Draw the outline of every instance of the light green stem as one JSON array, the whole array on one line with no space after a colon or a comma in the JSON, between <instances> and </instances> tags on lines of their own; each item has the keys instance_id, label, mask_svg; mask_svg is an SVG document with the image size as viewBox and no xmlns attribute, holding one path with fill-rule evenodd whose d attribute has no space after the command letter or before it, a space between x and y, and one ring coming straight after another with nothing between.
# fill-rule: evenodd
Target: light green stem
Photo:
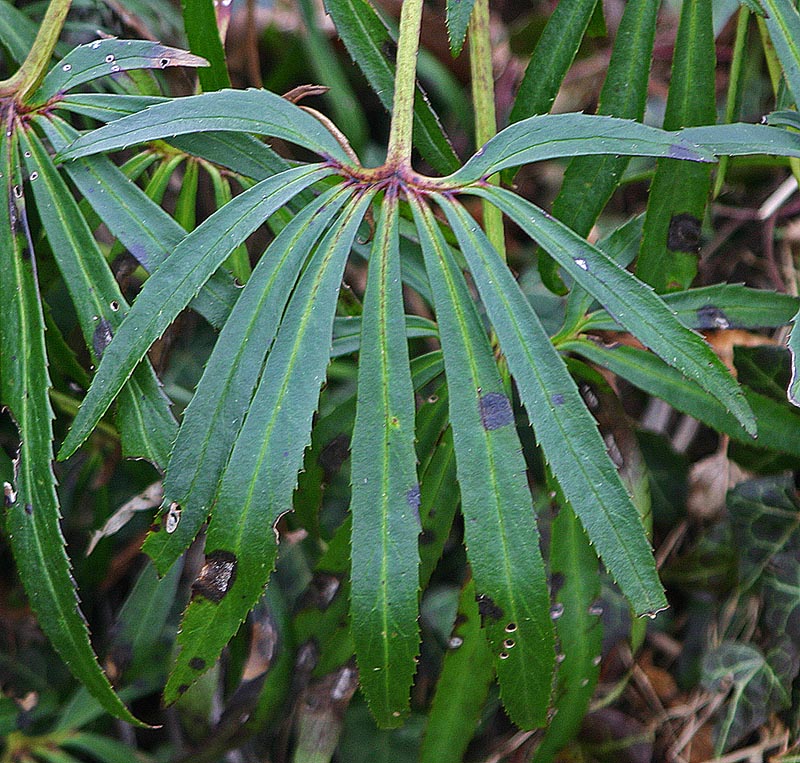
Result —
<instances>
[{"instance_id":1,"label":"light green stem","mask_svg":"<svg viewBox=\"0 0 800 763\"><path fill-rule=\"evenodd\" d=\"M395 88L387 158L387 165L410 167L412 147L413 113L415 96L416 74L416 63L419 44L419 36L422 14L423 0L404 0L401 12L396 63Z\"/></svg>"},{"instance_id":2,"label":"light green stem","mask_svg":"<svg viewBox=\"0 0 800 763\"><path fill-rule=\"evenodd\" d=\"M497 128L494 95L489 7L488 0L476 0L470 21L469 32L469 44L473 105L477 146L480 147L496 134ZM484 228L490 241L501 257L505 260L506 256L502 212L485 199L482 203ZM499 174L488 178L489 183L495 184L499 183Z\"/></svg>"},{"instance_id":3,"label":"light green stem","mask_svg":"<svg viewBox=\"0 0 800 763\"><path fill-rule=\"evenodd\" d=\"M49 66L57 42L59 38L68 12L71 4L71 0L52 0L41 24L30 52L24 62L12 77L0 82L0 97L14 96L17 103L24 103L29 96L38 88Z\"/></svg>"}]
</instances>

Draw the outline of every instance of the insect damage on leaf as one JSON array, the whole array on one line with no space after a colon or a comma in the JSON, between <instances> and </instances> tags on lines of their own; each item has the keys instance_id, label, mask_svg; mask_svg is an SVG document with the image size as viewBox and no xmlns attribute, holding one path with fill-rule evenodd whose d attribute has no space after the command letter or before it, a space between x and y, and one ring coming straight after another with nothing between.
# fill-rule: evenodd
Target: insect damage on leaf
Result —
<instances>
[{"instance_id":1,"label":"insect damage on leaf","mask_svg":"<svg viewBox=\"0 0 800 763\"><path fill-rule=\"evenodd\" d=\"M235 581L237 568L237 559L233 553L221 550L216 550L207 555L205 562L192 586L192 594L204 597L215 603L219 603L226 595Z\"/></svg>"}]
</instances>

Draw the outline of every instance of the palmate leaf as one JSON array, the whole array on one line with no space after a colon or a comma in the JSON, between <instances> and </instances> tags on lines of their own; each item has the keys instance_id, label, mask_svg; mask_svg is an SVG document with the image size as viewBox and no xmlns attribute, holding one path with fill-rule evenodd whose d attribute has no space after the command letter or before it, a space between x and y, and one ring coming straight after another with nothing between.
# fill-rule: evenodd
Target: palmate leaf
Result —
<instances>
[{"instance_id":1,"label":"palmate leaf","mask_svg":"<svg viewBox=\"0 0 800 763\"><path fill-rule=\"evenodd\" d=\"M516 724L529 728L545 723L554 660L553 631L549 615L549 600L538 540L538 532L510 399L504 389L488 340L463 277L445 243L431 210L414 196L410 201L419 233L435 303L448 382L451 419L465 526L465 543L476 586L481 597L484 628L493 653L504 705Z\"/></svg>"},{"instance_id":2,"label":"palmate leaf","mask_svg":"<svg viewBox=\"0 0 800 763\"><path fill-rule=\"evenodd\" d=\"M457 238L508 363L539 442L561 488L580 519L602 560L638 614L654 614L666 605L648 541L638 514L618 476L594 421L584 404L576 386L527 299L506 266L475 222L461 206L442 197L437 197Z\"/></svg>"},{"instance_id":3,"label":"palmate leaf","mask_svg":"<svg viewBox=\"0 0 800 763\"><path fill-rule=\"evenodd\" d=\"M418 609L419 565L417 538L420 532L420 489L416 472L414 395L409 366L399 262L398 201L396 190L390 189L385 195L371 255L365 297L359 360L357 409L351 448L352 518L351 624L362 689L379 726L399 726L409 707L409 695L419 643Z\"/></svg>"},{"instance_id":4,"label":"palmate leaf","mask_svg":"<svg viewBox=\"0 0 800 763\"><path fill-rule=\"evenodd\" d=\"M330 168L313 165L298 167L276 175L250 188L213 215L184 239L170 257L168 267L162 267L146 281L129 314L104 352L93 383L62 446L61 457L67 457L83 442L149 348L188 304L232 250L260 225L268 217L305 188L333 172Z\"/></svg>"},{"instance_id":5,"label":"palmate leaf","mask_svg":"<svg viewBox=\"0 0 800 763\"><path fill-rule=\"evenodd\" d=\"M375 193L369 190L351 202L321 242L294 291L267 361L258 387L220 483L216 507L209 525L206 543L206 563L194 585L194 597L185 614L178 640L182 648L163 695L167 703L174 701L182 691L210 667L262 593L273 565L277 545L274 527L280 517L292 509L292 496L304 451L310 440L311 421L329 358L333 318L345 263L362 219Z\"/></svg>"},{"instance_id":6,"label":"palmate leaf","mask_svg":"<svg viewBox=\"0 0 800 763\"><path fill-rule=\"evenodd\" d=\"M94 361L99 361L127 310L127 304L111 271L66 184L57 171L44 147L35 135L22 132L20 139L30 184L52 251L71 296L86 344ZM120 393L117 418L125 456L146 458L163 470L178 426L170 411L169 401L163 393L148 360L138 366Z\"/></svg>"},{"instance_id":7,"label":"palmate leaf","mask_svg":"<svg viewBox=\"0 0 800 763\"><path fill-rule=\"evenodd\" d=\"M10 122L3 118L2 133L11 132L11 137L0 142L0 233L0 267L4 275L0 281L0 404L8 409L20 434L20 448L15 463L14 481L4 490L6 530L24 588L41 627L74 675L87 687L109 713L133 723L138 723L116 695L98 664L90 643L86 621L81 614L59 524L59 514L52 463L52 412L49 399L50 384L44 341L44 321L36 277L36 262L25 215L21 168L17 163L17 139Z\"/></svg>"},{"instance_id":8,"label":"palmate leaf","mask_svg":"<svg viewBox=\"0 0 800 763\"><path fill-rule=\"evenodd\" d=\"M152 68L163 69L176 66L204 67L209 65L205 59L182 50L164 46L159 43L141 40L123 40L111 38L97 40L77 47L61 59L57 65L47 74L40 87L31 97L31 104L43 103L60 93L66 92L80 85L105 76L110 76L122 71Z\"/></svg>"},{"instance_id":9,"label":"palmate leaf","mask_svg":"<svg viewBox=\"0 0 800 763\"><path fill-rule=\"evenodd\" d=\"M750 435L756 435L756 422L736 382L722 363L703 339L679 322L671 310L645 285L571 230L519 196L499 188L485 187L468 187L465 191L491 200L547 251L574 279L580 286L595 297L617 321L666 362L697 383L735 416Z\"/></svg>"},{"instance_id":10,"label":"palmate leaf","mask_svg":"<svg viewBox=\"0 0 800 763\"><path fill-rule=\"evenodd\" d=\"M156 525L160 532L150 533L144 548L162 574L170 567L194 537L210 511L216 494L220 476L227 462L261 375L265 358L274 338L296 280L309 252L349 195L346 189L337 187L327 192L297 215L265 251L220 334L196 392L185 412L164 485L166 516L174 515L173 502L177 503L181 511L179 523L165 532L163 522Z\"/></svg>"},{"instance_id":11,"label":"palmate leaf","mask_svg":"<svg viewBox=\"0 0 800 763\"><path fill-rule=\"evenodd\" d=\"M349 167L351 161L342 147L321 122L298 106L275 94L265 90L248 89L244 90L224 90L167 101L110 123L81 137L59 156L62 161L95 153L111 151L151 140L210 131L246 132L280 138L303 147L323 157L333 159Z\"/></svg>"}]
</instances>

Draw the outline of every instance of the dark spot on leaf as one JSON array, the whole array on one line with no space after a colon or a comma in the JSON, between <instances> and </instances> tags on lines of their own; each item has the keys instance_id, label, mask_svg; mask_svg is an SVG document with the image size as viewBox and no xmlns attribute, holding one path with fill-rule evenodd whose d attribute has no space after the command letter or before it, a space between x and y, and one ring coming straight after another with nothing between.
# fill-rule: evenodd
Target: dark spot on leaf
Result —
<instances>
[{"instance_id":1,"label":"dark spot on leaf","mask_svg":"<svg viewBox=\"0 0 800 763\"><path fill-rule=\"evenodd\" d=\"M510 401L504 394L498 393L488 393L481 396L479 401L482 424L487 431L495 430L514 422L513 411Z\"/></svg>"},{"instance_id":2,"label":"dark spot on leaf","mask_svg":"<svg viewBox=\"0 0 800 763\"><path fill-rule=\"evenodd\" d=\"M178 687L177 691L179 695L183 695L189 689L189 685L187 684L182 684Z\"/></svg>"},{"instance_id":3,"label":"dark spot on leaf","mask_svg":"<svg viewBox=\"0 0 800 763\"><path fill-rule=\"evenodd\" d=\"M551 583L550 587L552 596L556 596L563 586L565 581L565 577L563 573L559 572L554 572L551 577Z\"/></svg>"},{"instance_id":4,"label":"dark spot on leaf","mask_svg":"<svg viewBox=\"0 0 800 763\"><path fill-rule=\"evenodd\" d=\"M700 329L726 329L731 327L731 323L723 310L713 305L706 305L697 309L696 313L697 317L697 324Z\"/></svg>"},{"instance_id":5,"label":"dark spot on leaf","mask_svg":"<svg viewBox=\"0 0 800 763\"><path fill-rule=\"evenodd\" d=\"M192 593L206 598L215 603L219 603L228 592L236 579L237 561L236 556L230 552L222 550L216 550L207 555L205 562L192 586Z\"/></svg>"},{"instance_id":6,"label":"dark spot on leaf","mask_svg":"<svg viewBox=\"0 0 800 763\"><path fill-rule=\"evenodd\" d=\"M193 670L197 671L201 671L205 669L206 664L205 660L199 657L194 657L189 660L189 667Z\"/></svg>"},{"instance_id":7,"label":"dark spot on leaf","mask_svg":"<svg viewBox=\"0 0 800 763\"><path fill-rule=\"evenodd\" d=\"M558 393L551 396L551 400L552 404L556 406L560 406L564 404L565 399L563 394Z\"/></svg>"},{"instance_id":8,"label":"dark spot on leaf","mask_svg":"<svg viewBox=\"0 0 800 763\"><path fill-rule=\"evenodd\" d=\"M104 351L113 338L113 330L110 323L104 318L101 318L94 331L92 341L95 354L99 361L102 356Z\"/></svg>"},{"instance_id":9,"label":"dark spot on leaf","mask_svg":"<svg viewBox=\"0 0 800 763\"><path fill-rule=\"evenodd\" d=\"M329 482L349 456L350 437L345 434L340 434L334 438L323 448L318 457L318 464L323 470L325 482Z\"/></svg>"},{"instance_id":10,"label":"dark spot on leaf","mask_svg":"<svg viewBox=\"0 0 800 763\"><path fill-rule=\"evenodd\" d=\"M149 264L149 257L146 249L143 245L136 243L130 243L128 250L133 257L143 268L149 272L150 269Z\"/></svg>"},{"instance_id":11,"label":"dark spot on leaf","mask_svg":"<svg viewBox=\"0 0 800 763\"><path fill-rule=\"evenodd\" d=\"M168 66L170 62L170 59L165 57L165 58L160 59L159 64L161 68L164 68Z\"/></svg>"},{"instance_id":12,"label":"dark spot on leaf","mask_svg":"<svg viewBox=\"0 0 800 763\"><path fill-rule=\"evenodd\" d=\"M490 619L495 621L503 618L504 614L503 610L487 595L482 594L477 597L478 609L480 615L483 621Z\"/></svg>"},{"instance_id":13,"label":"dark spot on leaf","mask_svg":"<svg viewBox=\"0 0 800 763\"><path fill-rule=\"evenodd\" d=\"M667 237L667 248L672 251L695 253L699 251L701 239L701 221L696 217L687 213L682 213L673 216L670 220Z\"/></svg>"},{"instance_id":14,"label":"dark spot on leaf","mask_svg":"<svg viewBox=\"0 0 800 763\"><path fill-rule=\"evenodd\" d=\"M154 533L157 532L161 531L162 527L161 522L159 521L155 521L157 522L154 522L150 525L149 530Z\"/></svg>"},{"instance_id":15,"label":"dark spot on leaf","mask_svg":"<svg viewBox=\"0 0 800 763\"><path fill-rule=\"evenodd\" d=\"M338 576L322 572L316 572L305 592L301 605L301 609L314 608L324 611L330 606L341 588L341 582Z\"/></svg>"},{"instance_id":16,"label":"dark spot on leaf","mask_svg":"<svg viewBox=\"0 0 800 763\"><path fill-rule=\"evenodd\" d=\"M388 62L394 64L396 60L397 50L397 45L393 40L387 39L381 44L380 48L381 52Z\"/></svg>"},{"instance_id":17,"label":"dark spot on leaf","mask_svg":"<svg viewBox=\"0 0 800 763\"><path fill-rule=\"evenodd\" d=\"M467 616L462 613L457 613L452 630L455 632L459 627L467 622Z\"/></svg>"},{"instance_id":18,"label":"dark spot on leaf","mask_svg":"<svg viewBox=\"0 0 800 763\"><path fill-rule=\"evenodd\" d=\"M436 535L433 531L429 530L424 530L419 537L419 544L422 546L429 545L433 544L436 540Z\"/></svg>"},{"instance_id":19,"label":"dark spot on leaf","mask_svg":"<svg viewBox=\"0 0 800 763\"><path fill-rule=\"evenodd\" d=\"M688 146L677 143L671 145L669 149L668 156L669 158L694 161L701 161L703 160L702 156L693 149Z\"/></svg>"},{"instance_id":20,"label":"dark spot on leaf","mask_svg":"<svg viewBox=\"0 0 800 763\"><path fill-rule=\"evenodd\" d=\"M414 510L416 516L419 518L419 511L421 496L420 489L420 485L416 484L406 492L406 499L407 505Z\"/></svg>"},{"instance_id":21,"label":"dark spot on leaf","mask_svg":"<svg viewBox=\"0 0 800 763\"><path fill-rule=\"evenodd\" d=\"M511 622L506 625L505 630L506 632L511 633L516 631L517 627L516 623L512 622Z\"/></svg>"},{"instance_id":22,"label":"dark spot on leaf","mask_svg":"<svg viewBox=\"0 0 800 763\"><path fill-rule=\"evenodd\" d=\"M30 516L33 512L33 507L31 503L26 503L24 509L25 513Z\"/></svg>"}]
</instances>

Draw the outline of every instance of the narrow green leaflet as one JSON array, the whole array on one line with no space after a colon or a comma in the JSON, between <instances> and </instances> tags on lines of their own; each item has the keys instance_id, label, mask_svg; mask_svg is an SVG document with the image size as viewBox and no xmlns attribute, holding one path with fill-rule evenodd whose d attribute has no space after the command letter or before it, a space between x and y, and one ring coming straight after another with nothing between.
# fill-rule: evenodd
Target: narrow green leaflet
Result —
<instances>
[{"instance_id":1,"label":"narrow green leaflet","mask_svg":"<svg viewBox=\"0 0 800 763\"><path fill-rule=\"evenodd\" d=\"M561 0L552 12L538 40L517 93L510 117L510 122L516 122L531 116L550 112L561 84L577 53L598 2L594 0Z\"/></svg>"},{"instance_id":2,"label":"narrow green leaflet","mask_svg":"<svg viewBox=\"0 0 800 763\"><path fill-rule=\"evenodd\" d=\"M523 729L545 724L554 662L554 643L545 573L538 543L538 531L511 403L504 388L487 337L462 274L451 255L431 210L416 199L410 200L418 229L436 306L449 389L450 413L461 494L467 552L480 600L481 613L500 682L502 700L512 720Z\"/></svg>"},{"instance_id":3,"label":"narrow green leaflet","mask_svg":"<svg viewBox=\"0 0 800 763\"><path fill-rule=\"evenodd\" d=\"M637 276L660 293L688 287L696 276L702 225L711 185L711 167L665 159L660 159L650 187L644 233L636 269ZM714 125L716 118L715 82L716 70L715 41L712 14L712 0L684 0L681 9L681 17L675 44L670 84L663 125L667 131L694 125Z\"/></svg>"},{"instance_id":4,"label":"narrow green leaflet","mask_svg":"<svg viewBox=\"0 0 800 763\"><path fill-rule=\"evenodd\" d=\"M575 280L579 285L594 296L617 321L666 362L697 383L734 414L749 434L756 435L756 422L736 382L719 359L702 338L679 322L671 310L645 285L571 230L519 196L500 188L485 187L464 189L469 193L490 199L546 250Z\"/></svg>"},{"instance_id":5,"label":"narrow green leaflet","mask_svg":"<svg viewBox=\"0 0 800 763\"><path fill-rule=\"evenodd\" d=\"M80 191L103 222L147 272L152 272L162 264L186 235L186 231L134 183L128 182L121 170L105 156L93 156L65 163L62 168ZM230 276L222 271L217 271L190 305L218 329L224 324L238 296L238 290ZM45 133L55 150L61 150L79 135L70 125L58 117L34 118L35 124Z\"/></svg>"},{"instance_id":6,"label":"narrow green leaflet","mask_svg":"<svg viewBox=\"0 0 800 763\"><path fill-rule=\"evenodd\" d=\"M133 723L138 723L114 692L97 662L90 643L86 622L80 611L59 525L59 514L52 463L52 412L49 399L50 386L44 340L44 321L36 277L36 264L25 213L21 168L17 166L17 140L13 132L11 137L0 142L0 239L8 243L0 248L0 268L4 275L0 282L0 403L7 408L19 431L20 447L15 463L14 479L4 491L6 531L26 593L39 624L72 672L113 715ZM5 117L0 122L4 133L12 130L12 123Z\"/></svg>"},{"instance_id":7,"label":"narrow green leaflet","mask_svg":"<svg viewBox=\"0 0 800 763\"><path fill-rule=\"evenodd\" d=\"M334 339L331 351L331 357L337 357L357 352L360 344L362 321L361 316L344 316L335 318L334 327ZM406 338L438 337L438 329L434 321L416 315L405 315Z\"/></svg>"},{"instance_id":8,"label":"narrow green leaflet","mask_svg":"<svg viewBox=\"0 0 800 763\"><path fill-rule=\"evenodd\" d=\"M784 80L796 105L800 102L800 14L794 4L788 0L758 0L765 12L763 18L782 68Z\"/></svg>"},{"instance_id":9,"label":"narrow green leaflet","mask_svg":"<svg viewBox=\"0 0 800 763\"><path fill-rule=\"evenodd\" d=\"M184 28L191 50L207 59L208 69L199 69L198 74L201 89L206 92L232 87L227 68L224 48L220 35L217 16L217 4L212 0L182 0ZM229 4L219 6L219 13L230 13Z\"/></svg>"},{"instance_id":10,"label":"narrow green leaflet","mask_svg":"<svg viewBox=\"0 0 800 763\"><path fill-rule=\"evenodd\" d=\"M461 52L465 41L470 18L474 7L475 0L448 0L446 6L446 20L449 43L451 52L454 57L458 56Z\"/></svg>"},{"instance_id":11,"label":"narrow green leaflet","mask_svg":"<svg viewBox=\"0 0 800 763\"><path fill-rule=\"evenodd\" d=\"M30 184L53 254L70 292L86 344L94 361L99 361L115 332L119 328L128 306L106 261L99 249L66 184L58 173L44 147L34 134L22 133L20 143L23 150ZM120 393L117 419L125 456L145 458L164 469L178 426L171 414L168 401L148 361L139 365Z\"/></svg>"},{"instance_id":12,"label":"narrow green leaflet","mask_svg":"<svg viewBox=\"0 0 800 763\"><path fill-rule=\"evenodd\" d=\"M789 324L800 307L800 300L796 297L763 289L750 288L743 285L724 283L662 295L662 299L676 314L681 323L691 328L705 330L774 328ZM599 310L590 314L580 328L582 332L602 330L617 331L620 327L605 311ZM606 251L602 246L597 247Z\"/></svg>"},{"instance_id":13,"label":"narrow green leaflet","mask_svg":"<svg viewBox=\"0 0 800 763\"><path fill-rule=\"evenodd\" d=\"M309 252L349 195L347 191L338 187L330 190L296 216L266 250L241 294L215 345L195 394L185 412L164 483L164 521L156 524L157 531L150 534L144 548L161 574L168 569L194 538L212 507L221 474L227 462L261 375L265 358L274 338L296 280ZM181 517L177 524L172 524L175 516Z\"/></svg>"},{"instance_id":14,"label":"narrow green leaflet","mask_svg":"<svg viewBox=\"0 0 800 763\"><path fill-rule=\"evenodd\" d=\"M559 653L554 702L555 712L533 759L533 763L550 763L559 751L577 735L595 689L599 675L603 633L600 617L602 610L598 602L601 590L597 559L585 533L572 509L559 494L558 513L551 525L550 563L551 585L554 601L552 614L557 615L555 622Z\"/></svg>"},{"instance_id":15,"label":"narrow green leaflet","mask_svg":"<svg viewBox=\"0 0 800 763\"><path fill-rule=\"evenodd\" d=\"M104 123L110 122L125 116L142 111L151 106L169 102L170 98L158 96L100 93L76 93L62 96L53 103L53 109L63 110L73 113L83 115Z\"/></svg>"},{"instance_id":16,"label":"narrow green leaflet","mask_svg":"<svg viewBox=\"0 0 800 763\"><path fill-rule=\"evenodd\" d=\"M168 266L161 267L145 283L131 310L112 341L105 349L98 371L62 448L61 457L67 457L83 442L149 348L198 292L231 251L273 213L298 193L318 180L333 173L333 169L316 166L301 166L272 177L254 186L210 217L183 240L170 257Z\"/></svg>"},{"instance_id":17,"label":"narrow green leaflet","mask_svg":"<svg viewBox=\"0 0 800 763\"><path fill-rule=\"evenodd\" d=\"M365 75L370 85L387 110L391 110L394 89L396 44L385 24L366 0L326 0L325 7L335 23L339 36L353 59ZM452 172L458 167L459 161L442 129L437 116L421 89L417 88L414 107L414 141L423 156L438 172L445 173Z\"/></svg>"},{"instance_id":18,"label":"narrow green leaflet","mask_svg":"<svg viewBox=\"0 0 800 763\"><path fill-rule=\"evenodd\" d=\"M446 384L441 384L437 391L417 412L416 433L421 491L419 508L422 531L419 542L420 570L420 588L425 589L441 556L449 536L460 500L456 474L456 466L452 432L447 417L448 401Z\"/></svg>"},{"instance_id":19,"label":"narrow green leaflet","mask_svg":"<svg viewBox=\"0 0 800 763\"><path fill-rule=\"evenodd\" d=\"M419 563L417 540L420 530L420 488L416 472L414 394L409 366L399 262L398 203L397 192L389 188L383 200L368 271L359 357L357 409L351 448L352 525L351 622L361 686L378 724L385 727L401 725L409 709L409 697L419 645L418 607Z\"/></svg>"},{"instance_id":20,"label":"narrow green leaflet","mask_svg":"<svg viewBox=\"0 0 800 763\"><path fill-rule=\"evenodd\" d=\"M800 456L800 418L792 414L792 410L770 398L744 387L745 396L759 424L759 436L754 441L722 404L712 399L696 385L650 352L620 344L608 347L588 340L563 343L562 351L575 352L622 377L641 389L668 402L674 408L695 418L738 441L754 447L772 449Z\"/></svg>"},{"instance_id":21,"label":"narrow green leaflet","mask_svg":"<svg viewBox=\"0 0 800 763\"><path fill-rule=\"evenodd\" d=\"M470 579L463 587L459 599L456 620L449 640L435 694L431 706L420 752L420 763L441 763L445 761L461 761L471 738L475 733L481 710L485 702L494 672L492 656L481 628L481 620L474 582Z\"/></svg>"},{"instance_id":22,"label":"narrow green leaflet","mask_svg":"<svg viewBox=\"0 0 800 763\"><path fill-rule=\"evenodd\" d=\"M790 131L761 124L734 123L722 125L709 125L685 128L680 131L680 137L703 150L711 152L716 156L743 156L760 154L796 157L800 156L800 136Z\"/></svg>"},{"instance_id":23,"label":"narrow green leaflet","mask_svg":"<svg viewBox=\"0 0 800 763\"><path fill-rule=\"evenodd\" d=\"M715 161L713 151L697 146L685 139L682 133L667 132L629 120L610 117L573 113L569 114L549 114L534 116L509 126L492 138L456 172L446 179L458 185L475 182L504 169L547 159L594 154L667 157L698 162L711 162Z\"/></svg>"},{"instance_id":24,"label":"narrow green leaflet","mask_svg":"<svg viewBox=\"0 0 800 763\"><path fill-rule=\"evenodd\" d=\"M561 358L551 343L538 318L508 269L469 214L459 204L437 197L458 240L497 336L545 457L567 499L580 519L604 564L638 614L653 614L666 606L649 544L637 511L620 480L597 428Z\"/></svg>"},{"instance_id":25,"label":"narrow green leaflet","mask_svg":"<svg viewBox=\"0 0 800 763\"><path fill-rule=\"evenodd\" d=\"M277 545L274 527L280 517L292 509L292 495L310 436L311 422L328 362L334 313L344 267L359 226L374 194L367 192L351 202L320 244L295 289L267 361L259 385L221 480L216 505L207 533L205 564L193 586L194 597L184 616L178 640L182 648L163 694L167 703L174 701L190 683L212 666L222 648L236 632L244 618L261 595L273 565Z\"/></svg>"},{"instance_id":26,"label":"narrow green leaflet","mask_svg":"<svg viewBox=\"0 0 800 763\"><path fill-rule=\"evenodd\" d=\"M298 106L275 94L265 90L250 89L246 90L224 90L171 100L119 119L82 136L58 157L61 161L97 153L103 153L126 147L138 143L207 131L227 131L266 135L283 139L303 147L321 156L349 166L353 163L336 139L321 122Z\"/></svg>"},{"instance_id":27,"label":"narrow green leaflet","mask_svg":"<svg viewBox=\"0 0 800 763\"><path fill-rule=\"evenodd\" d=\"M38 90L31 96L31 103L38 104L83 84L104 76L113 75L122 71L151 68L163 69L173 66L186 66L201 67L209 65L206 60L188 52L145 40L124 40L111 38L101 39L76 47L62 59L46 76Z\"/></svg>"}]
</instances>

